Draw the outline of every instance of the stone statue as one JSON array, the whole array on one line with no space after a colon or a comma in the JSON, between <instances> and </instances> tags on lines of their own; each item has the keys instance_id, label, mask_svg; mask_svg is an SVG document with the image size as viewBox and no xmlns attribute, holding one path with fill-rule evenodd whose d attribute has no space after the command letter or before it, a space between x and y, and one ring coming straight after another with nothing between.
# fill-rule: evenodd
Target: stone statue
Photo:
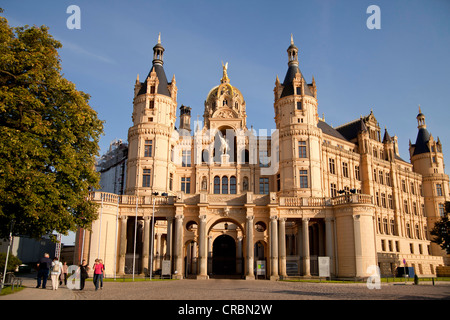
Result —
<instances>
[{"instance_id":1,"label":"stone statue","mask_svg":"<svg viewBox=\"0 0 450 320\"><path fill-rule=\"evenodd\" d=\"M224 137L220 136L219 136L221 144L221 147L220 148L222 152L222 154L227 154L229 149L229 147L228 143Z\"/></svg>"}]
</instances>

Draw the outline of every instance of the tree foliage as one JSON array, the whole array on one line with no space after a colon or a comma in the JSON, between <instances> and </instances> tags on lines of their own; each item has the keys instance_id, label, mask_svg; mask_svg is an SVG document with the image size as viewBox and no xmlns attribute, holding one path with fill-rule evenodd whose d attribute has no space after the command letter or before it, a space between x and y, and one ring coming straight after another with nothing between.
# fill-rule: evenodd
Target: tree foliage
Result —
<instances>
[{"instance_id":1,"label":"tree foliage","mask_svg":"<svg viewBox=\"0 0 450 320\"><path fill-rule=\"evenodd\" d=\"M60 57L57 50L63 46L49 34L47 27L9 27L8 21L0 16L0 238L5 238L9 233L10 224L14 221L14 234L23 234L36 237L55 231L65 234L70 230L74 231L78 227L87 227L96 218L97 206L88 200L89 188L98 185L99 177L95 169L95 157L99 152L98 142L103 130L103 122L98 119L96 112L88 105L89 95L76 89L75 85L61 75Z\"/></svg>"},{"instance_id":2,"label":"tree foliage","mask_svg":"<svg viewBox=\"0 0 450 320\"><path fill-rule=\"evenodd\" d=\"M441 219L436 222L433 228L430 232L431 235L435 236L431 241L438 244L442 249L446 251L447 254L450 254L450 223L448 210L447 212Z\"/></svg>"}]
</instances>

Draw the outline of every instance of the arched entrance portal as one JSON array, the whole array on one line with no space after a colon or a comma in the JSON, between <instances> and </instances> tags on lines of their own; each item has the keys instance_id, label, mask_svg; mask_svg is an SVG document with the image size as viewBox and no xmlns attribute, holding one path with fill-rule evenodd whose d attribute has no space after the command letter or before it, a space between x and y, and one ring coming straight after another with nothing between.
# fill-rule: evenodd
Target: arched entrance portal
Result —
<instances>
[{"instance_id":1,"label":"arched entrance portal","mask_svg":"<svg viewBox=\"0 0 450 320\"><path fill-rule=\"evenodd\" d=\"M236 275L236 245L235 241L231 236L227 235L221 235L216 238L213 243L213 257L212 270L214 275Z\"/></svg>"}]
</instances>

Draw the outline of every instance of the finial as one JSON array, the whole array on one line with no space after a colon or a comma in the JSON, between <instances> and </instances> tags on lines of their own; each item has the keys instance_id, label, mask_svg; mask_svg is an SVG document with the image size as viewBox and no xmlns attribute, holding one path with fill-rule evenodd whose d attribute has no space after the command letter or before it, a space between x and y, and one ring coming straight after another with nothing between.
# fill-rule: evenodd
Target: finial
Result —
<instances>
[{"instance_id":1,"label":"finial","mask_svg":"<svg viewBox=\"0 0 450 320\"><path fill-rule=\"evenodd\" d=\"M227 74L228 62L226 62L225 66L222 60L223 72L222 82L227 81L229 81L228 75Z\"/></svg>"},{"instance_id":2,"label":"finial","mask_svg":"<svg viewBox=\"0 0 450 320\"><path fill-rule=\"evenodd\" d=\"M421 112L421 107L419 103L418 108L419 106L419 114L423 112Z\"/></svg>"},{"instance_id":3,"label":"finial","mask_svg":"<svg viewBox=\"0 0 450 320\"><path fill-rule=\"evenodd\" d=\"M293 45L294 44L293 35L291 32L291 45Z\"/></svg>"},{"instance_id":4,"label":"finial","mask_svg":"<svg viewBox=\"0 0 450 320\"><path fill-rule=\"evenodd\" d=\"M161 33L159 32L158 40L158 44L161 44Z\"/></svg>"}]
</instances>

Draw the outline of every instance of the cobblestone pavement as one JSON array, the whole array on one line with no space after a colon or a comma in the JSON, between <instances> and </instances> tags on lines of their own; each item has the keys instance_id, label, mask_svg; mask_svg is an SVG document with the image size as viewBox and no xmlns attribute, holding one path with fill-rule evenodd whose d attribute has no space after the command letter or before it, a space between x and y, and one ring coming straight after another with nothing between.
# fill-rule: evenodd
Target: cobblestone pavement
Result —
<instances>
[{"instance_id":1,"label":"cobblestone pavement","mask_svg":"<svg viewBox=\"0 0 450 320\"><path fill-rule=\"evenodd\" d=\"M423 282L419 285L399 283L382 283L380 289L369 289L365 283L354 283L346 284L294 282L259 280L252 281L220 279L198 280L143 281L129 282L123 282L119 280L115 282L104 282L104 289L96 291L91 278L86 281L86 285L83 291L69 289L63 285L56 291L51 290L51 283L49 279L46 289L36 288L36 280L32 278L24 278L23 283L26 288L18 292L0 297L0 300L228 300L232 301L241 300L373 300L450 300L450 282L437 282L435 286L430 282Z\"/></svg>"}]
</instances>

